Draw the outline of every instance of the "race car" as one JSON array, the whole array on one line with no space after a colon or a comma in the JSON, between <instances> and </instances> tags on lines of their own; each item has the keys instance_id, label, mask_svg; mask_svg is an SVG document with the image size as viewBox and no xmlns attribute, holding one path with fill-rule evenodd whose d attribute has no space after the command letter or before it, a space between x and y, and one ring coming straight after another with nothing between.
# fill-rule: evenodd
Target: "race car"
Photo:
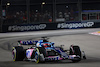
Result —
<instances>
[{"instance_id":1,"label":"race car","mask_svg":"<svg viewBox=\"0 0 100 67\"><path fill-rule=\"evenodd\" d=\"M43 37L41 40L37 41L18 41L18 46L14 46L12 50L13 60L14 61L23 61L24 60L33 61L37 63L48 61L53 61L68 60L72 60L74 62L78 62L82 60L82 59L86 59L86 57L84 51L81 51L79 46L75 45L71 45L69 50L64 50L62 46L64 45L58 46L54 46L54 43L53 42L49 42L47 38ZM32 45L32 46L26 49L24 49L22 45L29 45L27 46L31 45Z\"/></svg>"}]
</instances>

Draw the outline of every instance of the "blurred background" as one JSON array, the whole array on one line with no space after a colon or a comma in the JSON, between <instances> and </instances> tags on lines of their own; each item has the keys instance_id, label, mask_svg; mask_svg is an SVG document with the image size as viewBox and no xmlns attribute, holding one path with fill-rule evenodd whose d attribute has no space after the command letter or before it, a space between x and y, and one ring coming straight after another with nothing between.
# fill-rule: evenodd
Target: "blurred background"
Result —
<instances>
[{"instance_id":1,"label":"blurred background","mask_svg":"<svg viewBox=\"0 0 100 67\"><path fill-rule=\"evenodd\" d=\"M0 0L0 22L1 20L0 25L0 30L2 27L2 25L7 25L12 24L10 25L17 24L29 24L46 23L55 23L64 22L75 21L73 22L78 21L94 21L99 22L100 20L100 1L98 0Z\"/></svg>"}]
</instances>

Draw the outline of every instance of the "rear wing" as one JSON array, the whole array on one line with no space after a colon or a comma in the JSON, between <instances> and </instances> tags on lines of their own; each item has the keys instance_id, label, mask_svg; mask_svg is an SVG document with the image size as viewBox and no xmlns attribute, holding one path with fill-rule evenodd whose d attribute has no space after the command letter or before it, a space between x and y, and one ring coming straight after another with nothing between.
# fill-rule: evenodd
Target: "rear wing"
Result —
<instances>
[{"instance_id":1,"label":"rear wing","mask_svg":"<svg viewBox=\"0 0 100 67\"><path fill-rule=\"evenodd\" d=\"M39 41L18 41L19 45L37 45L35 44Z\"/></svg>"}]
</instances>

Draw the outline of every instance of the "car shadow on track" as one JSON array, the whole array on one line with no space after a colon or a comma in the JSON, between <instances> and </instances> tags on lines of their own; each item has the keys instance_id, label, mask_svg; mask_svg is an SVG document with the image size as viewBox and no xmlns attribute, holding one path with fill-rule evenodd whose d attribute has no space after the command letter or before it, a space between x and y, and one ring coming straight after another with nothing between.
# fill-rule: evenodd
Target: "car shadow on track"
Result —
<instances>
[{"instance_id":1,"label":"car shadow on track","mask_svg":"<svg viewBox=\"0 0 100 67\"><path fill-rule=\"evenodd\" d=\"M79 63L77 64L85 63L83 64L88 63L100 63L100 59L92 58L94 59L89 59L83 60L79 62L74 63L70 60L66 60L58 61L49 61L42 63L38 63L39 65L44 64L75 64ZM32 64L36 65L37 63L29 61L15 61L17 62L11 61L0 61L0 67L2 66L14 66L27 65L34 65ZM5 65L5 64L6 64L7 65Z\"/></svg>"}]
</instances>

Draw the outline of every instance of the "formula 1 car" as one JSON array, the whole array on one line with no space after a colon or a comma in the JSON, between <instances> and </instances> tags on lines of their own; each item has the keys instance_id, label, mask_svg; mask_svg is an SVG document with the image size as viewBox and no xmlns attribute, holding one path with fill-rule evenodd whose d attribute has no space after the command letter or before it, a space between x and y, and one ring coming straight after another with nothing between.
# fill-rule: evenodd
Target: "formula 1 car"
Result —
<instances>
[{"instance_id":1,"label":"formula 1 car","mask_svg":"<svg viewBox=\"0 0 100 67\"><path fill-rule=\"evenodd\" d=\"M62 46L64 45L62 45L58 47L59 46L55 47L53 42L49 42L47 38L43 37L41 40L37 41L18 41L18 46L14 46L12 52L13 57L13 61L23 61L24 60L35 61L36 63L48 61L52 61L67 60L72 60L74 62L78 62L82 60L82 59L86 59L86 57L84 51L81 51L79 46L71 45L69 50L64 50ZM22 45L31 45L33 46L26 49L24 49Z\"/></svg>"}]
</instances>

